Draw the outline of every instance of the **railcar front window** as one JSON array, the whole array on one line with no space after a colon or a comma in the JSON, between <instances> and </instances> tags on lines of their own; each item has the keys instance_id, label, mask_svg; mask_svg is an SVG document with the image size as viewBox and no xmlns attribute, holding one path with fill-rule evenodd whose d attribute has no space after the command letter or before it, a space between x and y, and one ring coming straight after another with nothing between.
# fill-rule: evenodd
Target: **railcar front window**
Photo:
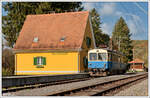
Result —
<instances>
[{"instance_id":1,"label":"railcar front window","mask_svg":"<svg viewBox=\"0 0 150 98\"><path fill-rule=\"evenodd\" d=\"M98 60L102 61L106 61L107 59L106 53L98 53Z\"/></svg>"},{"instance_id":2,"label":"railcar front window","mask_svg":"<svg viewBox=\"0 0 150 98\"><path fill-rule=\"evenodd\" d=\"M97 60L97 54L95 53L90 53L90 60Z\"/></svg>"}]
</instances>

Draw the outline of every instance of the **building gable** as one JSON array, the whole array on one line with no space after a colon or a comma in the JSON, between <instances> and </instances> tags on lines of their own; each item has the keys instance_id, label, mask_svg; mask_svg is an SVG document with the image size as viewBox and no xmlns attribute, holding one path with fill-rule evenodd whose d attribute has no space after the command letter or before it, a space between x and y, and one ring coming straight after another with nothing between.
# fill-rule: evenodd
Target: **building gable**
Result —
<instances>
[{"instance_id":1,"label":"building gable","mask_svg":"<svg viewBox=\"0 0 150 98\"><path fill-rule=\"evenodd\" d=\"M87 25L87 21L89 21L89 12L85 11L81 12L72 12L64 13L52 14L34 15L28 15L25 21L20 34L15 45L14 50L62 50L75 49L79 50L81 48L83 41L85 30Z\"/></svg>"}]
</instances>

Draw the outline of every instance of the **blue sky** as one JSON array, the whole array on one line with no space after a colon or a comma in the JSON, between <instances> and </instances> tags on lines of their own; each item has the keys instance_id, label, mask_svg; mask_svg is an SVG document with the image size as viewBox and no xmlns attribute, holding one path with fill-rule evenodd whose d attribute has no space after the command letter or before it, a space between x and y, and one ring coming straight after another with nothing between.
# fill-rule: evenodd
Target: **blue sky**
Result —
<instances>
[{"instance_id":1,"label":"blue sky","mask_svg":"<svg viewBox=\"0 0 150 98\"><path fill-rule=\"evenodd\" d=\"M148 40L148 3L146 2L83 2L83 7L84 5L85 10L91 10L92 8L96 8L97 12L100 14L101 22L102 22L101 27L103 32L109 34L111 37L113 29L113 28L118 19L122 16L125 20L130 30L131 35L132 33L131 39L138 40Z\"/></svg>"},{"instance_id":2,"label":"blue sky","mask_svg":"<svg viewBox=\"0 0 150 98\"><path fill-rule=\"evenodd\" d=\"M122 16L125 20L130 30L131 35L132 33L131 39L136 40L148 40L148 3L146 2L83 2L84 10L91 10L92 8L96 8L96 9L100 15L101 21L102 22L101 26L103 33L109 34L111 37L113 29L113 28L118 19ZM5 15L6 15L6 13L3 8L2 10L2 14Z\"/></svg>"}]
</instances>

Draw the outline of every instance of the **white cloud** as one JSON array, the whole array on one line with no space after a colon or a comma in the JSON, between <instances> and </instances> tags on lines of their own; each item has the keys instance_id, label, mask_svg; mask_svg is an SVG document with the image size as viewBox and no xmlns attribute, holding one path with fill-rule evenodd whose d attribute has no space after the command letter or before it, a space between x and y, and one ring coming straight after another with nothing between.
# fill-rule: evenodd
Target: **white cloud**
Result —
<instances>
[{"instance_id":1,"label":"white cloud","mask_svg":"<svg viewBox=\"0 0 150 98\"><path fill-rule=\"evenodd\" d=\"M116 13L116 16L122 17L120 16L123 16L123 13L119 11L116 11L115 15Z\"/></svg>"},{"instance_id":2,"label":"white cloud","mask_svg":"<svg viewBox=\"0 0 150 98\"><path fill-rule=\"evenodd\" d=\"M112 35L112 30L114 26L114 25L117 21L117 19L115 23L114 22L113 18L114 19L118 18L122 16L125 20L128 25L129 28L131 33L133 34L131 35L134 35L147 31L143 28L141 28L141 24L143 24L143 22L141 18L137 15L132 13L124 12L123 12L119 9L117 8L117 4L115 3L100 3L102 4L98 3L83 3L83 5L86 10L90 10L94 8L96 8L96 9L102 18L100 19L107 17L107 18L110 17L110 19L107 19L111 21L104 22L101 24L102 30L103 32L108 34L111 35Z\"/></svg>"},{"instance_id":3,"label":"white cloud","mask_svg":"<svg viewBox=\"0 0 150 98\"><path fill-rule=\"evenodd\" d=\"M103 33L105 33L109 35L111 35L112 29L111 30L111 25L107 24L108 23L105 23L101 24L101 25Z\"/></svg>"},{"instance_id":4,"label":"white cloud","mask_svg":"<svg viewBox=\"0 0 150 98\"><path fill-rule=\"evenodd\" d=\"M141 20L139 16L129 13L123 13L124 16L128 16L132 17L135 21L137 21L141 22Z\"/></svg>"},{"instance_id":5,"label":"white cloud","mask_svg":"<svg viewBox=\"0 0 150 98\"><path fill-rule=\"evenodd\" d=\"M136 34L138 31L134 22L132 21L134 20L128 20L127 23L131 33L134 34Z\"/></svg>"},{"instance_id":6,"label":"white cloud","mask_svg":"<svg viewBox=\"0 0 150 98\"><path fill-rule=\"evenodd\" d=\"M140 18L139 16L132 14L126 13L122 14L127 17L128 16L131 18L125 21L127 22L127 23L131 33L134 34L140 33L141 32L145 32L145 31L143 28L142 29L140 24L144 24L143 23Z\"/></svg>"},{"instance_id":7,"label":"white cloud","mask_svg":"<svg viewBox=\"0 0 150 98\"><path fill-rule=\"evenodd\" d=\"M81 5L83 5L85 10L90 10L94 8L95 7L94 3L84 3Z\"/></svg>"},{"instance_id":8,"label":"white cloud","mask_svg":"<svg viewBox=\"0 0 150 98\"><path fill-rule=\"evenodd\" d=\"M104 3L100 9L100 11L99 11L101 15L105 16L106 15L113 15L116 9L116 4L112 3Z\"/></svg>"}]
</instances>

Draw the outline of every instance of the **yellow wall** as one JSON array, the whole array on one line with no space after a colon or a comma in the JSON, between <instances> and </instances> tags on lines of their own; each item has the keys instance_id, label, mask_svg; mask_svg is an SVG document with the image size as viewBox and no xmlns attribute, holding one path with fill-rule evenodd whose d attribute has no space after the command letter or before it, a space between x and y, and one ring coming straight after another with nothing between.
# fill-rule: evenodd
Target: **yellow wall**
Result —
<instances>
[{"instance_id":1,"label":"yellow wall","mask_svg":"<svg viewBox=\"0 0 150 98\"><path fill-rule=\"evenodd\" d=\"M88 56L88 50L90 49L94 49L93 37L92 36L92 31L90 27L90 23L88 19L86 29L85 31L84 40L82 44L82 50L79 55L80 55L80 72L83 72L88 70L88 68L85 68L83 64L83 58L86 56ZM91 46L88 48L86 44L86 37L92 38L91 39Z\"/></svg>"},{"instance_id":2,"label":"yellow wall","mask_svg":"<svg viewBox=\"0 0 150 98\"><path fill-rule=\"evenodd\" d=\"M19 72L16 72L16 75L23 75L21 74L25 75L38 74L68 74L77 73L78 71L78 52L55 52L51 53L19 53L15 55L16 61L16 66L15 71L17 71ZM34 60L33 58L37 56L41 56L46 57L46 65L44 65L44 68L36 68L36 65L33 64ZM48 72L41 72L43 71L50 71ZM37 72L38 71L40 72Z\"/></svg>"},{"instance_id":3,"label":"yellow wall","mask_svg":"<svg viewBox=\"0 0 150 98\"><path fill-rule=\"evenodd\" d=\"M85 68L84 64L83 66L83 58L86 56L88 56L88 50L94 48L93 38L92 37L92 32L90 26L89 20L88 18L87 25L85 31L84 37L82 45L82 51L78 52L59 52L41 53L16 53L15 57L16 61L16 68L15 66L16 75L26 75L43 74L71 74L80 72L84 72L88 70L88 68ZM44 68L36 68L36 65L32 65L34 64L33 61L34 60L33 58L37 56L41 56L46 57L46 65L44 65ZM90 48L87 47L86 42L86 37L90 37L91 39L91 44Z\"/></svg>"}]
</instances>

